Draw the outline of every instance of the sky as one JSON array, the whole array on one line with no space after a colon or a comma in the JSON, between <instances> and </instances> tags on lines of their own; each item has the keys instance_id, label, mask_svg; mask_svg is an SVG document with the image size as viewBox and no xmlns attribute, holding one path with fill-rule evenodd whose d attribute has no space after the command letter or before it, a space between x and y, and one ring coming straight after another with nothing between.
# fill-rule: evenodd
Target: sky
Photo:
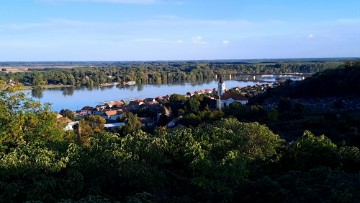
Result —
<instances>
[{"instance_id":1,"label":"sky","mask_svg":"<svg viewBox=\"0 0 360 203\"><path fill-rule=\"evenodd\" d=\"M360 57L360 0L220 0L0 0L0 61L110 61L185 60L248 59L287 58Z\"/></svg>"}]
</instances>

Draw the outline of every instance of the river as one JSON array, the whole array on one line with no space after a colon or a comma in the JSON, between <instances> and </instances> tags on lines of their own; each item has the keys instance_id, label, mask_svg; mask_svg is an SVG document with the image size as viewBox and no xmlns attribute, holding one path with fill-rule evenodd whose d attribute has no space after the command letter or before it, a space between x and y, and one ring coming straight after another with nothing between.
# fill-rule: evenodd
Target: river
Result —
<instances>
[{"instance_id":1,"label":"river","mask_svg":"<svg viewBox=\"0 0 360 203\"><path fill-rule=\"evenodd\" d=\"M66 88L48 89L40 91L29 90L25 91L36 100L42 103L50 103L53 110L58 112L62 109L78 110L85 106L95 106L101 102L117 100L154 98L158 96L163 96L173 94L175 93L185 95L187 92L192 91L217 88L218 81L212 81L207 83L195 84L190 83L178 84L146 85L139 85L124 87L116 86L96 87L92 89L82 88ZM282 76L280 77L272 75L267 75L263 76L234 78L238 80L225 80L226 88L250 86L257 84L273 83L274 81L289 78L297 80L302 79L296 76Z\"/></svg>"}]
</instances>

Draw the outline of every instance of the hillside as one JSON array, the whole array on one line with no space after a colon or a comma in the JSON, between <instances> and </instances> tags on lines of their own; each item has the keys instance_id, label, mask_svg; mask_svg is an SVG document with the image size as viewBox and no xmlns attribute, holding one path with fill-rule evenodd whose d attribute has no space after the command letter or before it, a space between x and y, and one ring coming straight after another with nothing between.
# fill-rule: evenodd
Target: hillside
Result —
<instances>
[{"instance_id":1,"label":"hillside","mask_svg":"<svg viewBox=\"0 0 360 203\"><path fill-rule=\"evenodd\" d=\"M318 97L341 96L360 96L360 61L351 63L347 63L339 67L340 68L326 70L322 72L317 73L301 82L298 86L297 92L298 96L314 96Z\"/></svg>"}]
</instances>

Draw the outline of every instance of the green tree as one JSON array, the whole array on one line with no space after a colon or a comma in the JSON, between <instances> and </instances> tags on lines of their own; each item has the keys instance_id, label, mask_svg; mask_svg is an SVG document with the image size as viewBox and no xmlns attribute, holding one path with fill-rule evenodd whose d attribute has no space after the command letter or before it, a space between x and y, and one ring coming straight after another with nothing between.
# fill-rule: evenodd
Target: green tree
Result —
<instances>
[{"instance_id":1,"label":"green tree","mask_svg":"<svg viewBox=\"0 0 360 203\"><path fill-rule=\"evenodd\" d=\"M298 139L295 143L290 146L290 155L292 158L296 167L298 168L305 169L312 168L320 166L334 167L334 168L338 167L340 163L339 159L339 155L337 147L330 139L323 135L318 137L314 136L311 132L305 131L303 136Z\"/></svg>"},{"instance_id":2,"label":"green tree","mask_svg":"<svg viewBox=\"0 0 360 203\"><path fill-rule=\"evenodd\" d=\"M130 112L126 113L125 113L124 117L126 118L126 122L125 126L122 127L121 131L123 135L127 135L141 130L141 123L138 118L137 115Z\"/></svg>"},{"instance_id":3,"label":"green tree","mask_svg":"<svg viewBox=\"0 0 360 203\"><path fill-rule=\"evenodd\" d=\"M70 119L70 120L74 120L75 119L75 115L73 111L68 109L62 109L60 112L61 115Z\"/></svg>"},{"instance_id":4,"label":"green tree","mask_svg":"<svg viewBox=\"0 0 360 203\"><path fill-rule=\"evenodd\" d=\"M271 121L277 121L278 119L278 111L276 109L272 109L268 111L267 114L267 119Z\"/></svg>"}]
</instances>

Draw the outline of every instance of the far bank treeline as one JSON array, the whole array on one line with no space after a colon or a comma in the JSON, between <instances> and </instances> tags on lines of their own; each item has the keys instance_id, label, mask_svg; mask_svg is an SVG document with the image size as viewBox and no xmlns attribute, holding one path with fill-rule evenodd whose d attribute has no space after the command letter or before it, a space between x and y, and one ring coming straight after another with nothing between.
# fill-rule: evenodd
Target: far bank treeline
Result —
<instances>
[{"instance_id":1,"label":"far bank treeline","mask_svg":"<svg viewBox=\"0 0 360 203\"><path fill-rule=\"evenodd\" d=\"M82 87L90 87L97 86L108 83L121 83L129 81L135 81L139 84L169 84L187 82L200 82L214 80L217 74L243 74L262 73L266 74L297 73L313 73L338 67L343 62L338 60L330 61L287 61L283 62L269 61L242 62L220 61L216 62L192 61L188 62L184 61L174 62L138 62L122 64L114 64L105 66L68 68L45 68L48 66L43 66L43 68L33 68L30 66L28 72L10 73L4 73L0 75L1 80L11 80L16 82L20 82L28 86L40 87L44 85L66 85Z\"/></svg>"}]
</instances>

